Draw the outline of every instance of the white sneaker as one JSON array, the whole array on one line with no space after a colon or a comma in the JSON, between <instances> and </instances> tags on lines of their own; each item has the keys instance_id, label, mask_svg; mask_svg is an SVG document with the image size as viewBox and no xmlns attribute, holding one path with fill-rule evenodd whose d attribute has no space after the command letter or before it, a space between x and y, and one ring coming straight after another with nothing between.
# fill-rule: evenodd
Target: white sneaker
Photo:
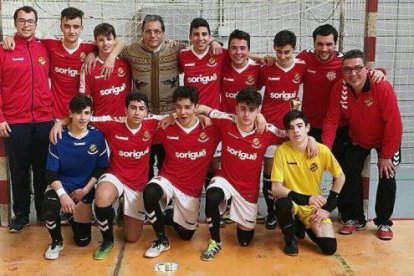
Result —
<instances>
[{"instance_id":1,"label":"white sneaker","mask_svg":"<svg viewBox=\"0 0 414 276\"><path fill-rule=\"evenodd\" d=\"M160 241L162 240L158 239L154 241L153 241L150 248L145 252L144 256L149 258L153 258L159 256L161 253L170 249L170 246L168 240Z\"/></svg>"},{"instance_id":2,"label":"white sneaker","mask_svg":"<svg viewBox=\"0 0 414 276\"><path fill-rule=\"evenodd\" d=\"M52 242L49 246L45 253L45 258L49 260L54 260L59 258L59 252L63 250L64 246L62 241L58 242Z\"/></svg>"}]
</instances>

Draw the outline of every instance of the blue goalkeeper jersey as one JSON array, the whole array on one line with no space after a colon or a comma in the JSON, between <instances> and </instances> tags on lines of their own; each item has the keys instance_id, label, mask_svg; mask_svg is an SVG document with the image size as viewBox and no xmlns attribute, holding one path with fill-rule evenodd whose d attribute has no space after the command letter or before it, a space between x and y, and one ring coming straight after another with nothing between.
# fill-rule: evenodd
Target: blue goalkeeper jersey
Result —
<instances>
[{"instance_id":1,"label":"blue goalkeeper jersey","mask_svg":"<svg viewBox=\"0 0 414 276\"><path fill-rule=\"evenodd\" d=\"M96 168L104 168L109 167L108 155L104 137L100 131L91 126L88 126L88 132L86 136L80 139L75 138L69 134L68 130L65 128L62 133L62 139L59 139L56 145L50 144L47 162L46 169L51 171L56 172L66 192L69 194L76 189L83 188L91 178Z\"/></svg>"}]
</instances>

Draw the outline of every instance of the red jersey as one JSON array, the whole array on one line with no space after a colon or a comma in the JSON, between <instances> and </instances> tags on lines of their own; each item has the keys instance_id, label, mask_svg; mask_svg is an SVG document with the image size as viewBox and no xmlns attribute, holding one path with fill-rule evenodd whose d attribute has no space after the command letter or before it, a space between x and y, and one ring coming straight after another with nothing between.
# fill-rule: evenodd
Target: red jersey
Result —
<instances>
[{"instance_id":1,"label":"red jersey","mask_svg":"<svg viewBox=\"0 0 414 276\"><path fill-rule=\"evenodd\" d=\"M48 54L43 44L35 39L28 41L14 35L16 46L14 51L5 51L0 45L0 122L6 121L10 124L53 121L52 108L52 93L49 87L49 61Z\"/></svg>"},{"instance_id":2,"label":"red jersey","mask_svg":"<svg viewBox=\"0 0 414 276\"><path fill-rule=\"evenodd\" d=\"M97 61L97 66L94 67L89 75L82 73L80 83L79 92L88 95L93 99L94 111L94 116L99 116L108 115L112 117L120 117L125 116L125 98L131 91L131 72L128 63L120 59L116 59L114 67L114 72L109 79L104 79L103 75L100 75L100 69L104 62L98 58Z\"/></svg>"},{"instance_id":3,"label":"red jersey","mask_svg":"<svg viewBox=\"0 0 414 276\"><path fill-rule=\"evenodd\" d=\"M388 159L392 157L400 148L402 136L402 124L401 117L395 93L389 82L373 83L367 79L362 92L357 95L353 92L352 88L342 80L338 82L333 88L326 119L324 120L322 139L324 143L331 147L335 137L336 130L341 118L345 118L349 126L349 135L353 142L366 149L381 148L380 157Z\"/></svg>"},{"instance_id":4,"label":"red jersey","mask_svg":"<svg viewBox=\"0 0 414 276\"><path fill-rule=\"evenodd\" d=\"M332 59L326 62L320 61L314 51L303 51L296 56L305 61L307 69L303 81L303 91L302 110L306 115L312 127L321 129L323 125L323 121L326 115L329 102L330 93L333 86L339 79L342 79L342 53L338 52L334 52Z\"/></svg>"},{"instance_id":5,"label":"red jersey","mask_svg":"<svg viewBox=\"0 0 414 276\"><path fill-rule=\"evenodd\" d=\"M197 54L192 48L181 50L178 55L179 66L181 71L184 72L184 84L187 85L193 86L199 90L199 104L207 105L212 108L221 108L220 90L221 91L220 85L221 75L223 66L229 63L229 57L226 49L222 54L215 56L211 56L208 49L205 54L201 55Z\"/></svg>"},{"instance_id":6,"label":"red jersey","mask_svg":"<svg viewBox=\"0 0 414 276\"><path fill-rule=\"evenodd\" d=\"M149 153L153 140L153 136L158 124L158 120L150 117L143 120L140 128L137 133L134 134L128 127L126 122L112 121L102 121L93 123L97 128L103 132L111 151L110 158L110 166L107 172L114 175L125 185L136 191L143 191L144 188L148 181L149 163ZM100 117L100 120L104 120L105 118ZM110 118L108 115L106 119Z\"/></svg>"},{"instance_id":7,"label":"red jersey","mask_svg":"<svg viewBox=\"0 0 414 276\"><path fill-rule=\"evenodd\" d=\"M223 67L221 84L222 107L224 112L236 114L235 108L237 104L236 96L240 90L247 87L251 87L257 90L257 84L259 76L260 68L259 64L249 59L248 64L243 68L239 69L235 68L230 64Z\"/></svg>"},{"instance_id":8,"label":"red jersey","mask_svg":"<svg viewBox=\"0 0 414 276\"><path fill-rule=\"evenodd\" d=\"M43 39L42 41L49 53L51 69L50 72L51 88L53 93L54 105L54 114L56 118L62 119L68 116L69 110L69 103L73 96L77 96L79 89L80 71L82 63L88 53L96 49L96 44L79 41L77 49L66 49L63 45L62 39Z\"/></svg>"},{"instance_id":9,"label":"red jersey","mask_svg":"<svg viewBox=\"0 0 414 276\"><path fill-rule=\"evenodd\" d=\"M237 126L234 120L234 115L230 115L216 110L214 110L208 115L212 118L214 125L221 131L222 144L221 167L216 173L216 175L225 178L240 194L247 201L253 203L257 203L259 193L260 179L260 175L262 167L262 163L267 147L272 144L281 143L283 139L280 137L285 137L284 132L269 124L266 131L262 134L255 133L255 130L250 133L242 133Z\"/></svg>"},{"instance_id":10,"label":"red jersey","mask_svg":"<svg viewBox=\"0 0 414 276\"><path fill-rule=\"evenodd\" d=\"M275 64L272 66L263 66L260 71L259 86L261 87L265 86L262 109L261 111L267 121L268 122L273 124L278 128L283 129L283 118L285 114L291 110L291 100L298 98L299 90L301 84L306 70L306 65L303 60L295 58L291 68L283 68Z\"/></svg>"},{"instance_id":11,"label":"red jersey","mask_svg":"<svg viewBox=\"0 0 414 276\"><path fill-rule=\"evenodd\" d=\"M164 129L160 129L156 133L156 142L160 141L163 144L166 154L160 173L160 175L167 179L177 188L184 193L193 197L200 197L207 172L219 140L219 134L217 129L213 125L204 129L199 121L193 128L185 129L177 122Z\"/></svg>"}]
</instances>

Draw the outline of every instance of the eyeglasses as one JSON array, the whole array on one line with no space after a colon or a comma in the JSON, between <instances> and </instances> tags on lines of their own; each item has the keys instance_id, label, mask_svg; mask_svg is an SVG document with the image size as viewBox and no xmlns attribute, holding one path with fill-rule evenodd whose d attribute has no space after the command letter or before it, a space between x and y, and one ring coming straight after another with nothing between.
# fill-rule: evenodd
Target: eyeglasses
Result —
<instances>
[{"instance_id":1,"label":"eyeglasses","mask_svg":"<svg viewBox=\"0 0 414 276\"><path fill-rule=\"evenodd\" d=\"M353 67L343 67L343 69L342 69L344 74L351 74L353 72L357 74L358 73L360 73L365 66L358 65L360 66L356 66L352 68Z\"/></svg>"},{"instance_id":2,"label":"eyeglasses","mask_svg":"<svg viewBox=\"0 0 414 276\"><path fill-rule=\"evenodd\" d=\"M29 26L32 26L36 24L36 20L32 19L30 19L26 20L22 18L18 18L17 20L16 18L16 23L21 24L19 25L24 25L25 23Z\"/></svg>"}]
</instances>

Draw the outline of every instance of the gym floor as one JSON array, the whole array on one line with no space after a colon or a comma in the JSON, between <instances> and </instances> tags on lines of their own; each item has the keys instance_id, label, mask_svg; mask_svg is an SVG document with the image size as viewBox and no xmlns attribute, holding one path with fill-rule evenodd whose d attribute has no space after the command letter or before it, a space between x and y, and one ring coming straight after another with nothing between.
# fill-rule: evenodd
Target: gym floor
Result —
<instances>
[{"instance_id":1,"label":"gym floor","mask_svg":"<svg viewBox=\"0 0 414 276\"><path fill-rule=\"evenodd\" d=\"M142 237L136 244L126 244L122 238L122 228L114 226L115 245L108 258L98 262L91 257L101 238L98 228L94 225L92 242L87 248L76 247L72 239L71 227L62 226L65 247L58 260L52 261L45 260L43 256L49 242L49 236L45 226L32 224L19 233L9 233L8 228L0 228L0 275L155 275L153 269L155 264L161 262L175 262L180 264L176 275L278 275L286 274L305 275L413 275L414 253L414 241L410 237L414 225L414 221L399 220L393 225L394 239L390 241L381 241L375 236L376 230L374 223L369 222L366 229L349 236L337 235L338 243L338 252L332 256L324 256L308 238L299 241L299 255L295 257L285 255L282 251L282 240L280 229L266 230L263 225L257 225L254 240L249 247L240 247L237 242L235 224L230 224L221 229L223 248L212 262L204 262L199 259L200 253L206 248L209 236L207 224L201 224L191 241L181 241L171 228L167 227L171 248L154 259L146 259L143 255L154 235L151 226L145 225ZM340 226L338 221L333 223L336 229Z\"/></svg>"}]
</instances>

